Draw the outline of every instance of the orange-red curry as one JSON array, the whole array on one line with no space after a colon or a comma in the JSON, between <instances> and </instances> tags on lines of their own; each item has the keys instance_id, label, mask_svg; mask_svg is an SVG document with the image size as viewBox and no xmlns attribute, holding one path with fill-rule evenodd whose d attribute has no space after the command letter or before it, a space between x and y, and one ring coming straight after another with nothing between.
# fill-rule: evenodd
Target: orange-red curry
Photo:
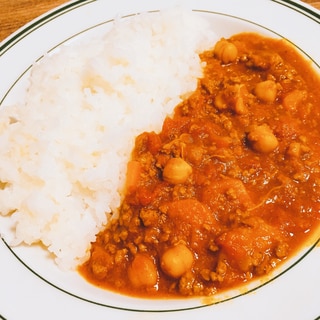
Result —
<instances>
[{"instance_id":1,"label":"orange-red curry","mask_svg":"<svg viewBox=\"0 0 320 320\"><path fill-rule=\"evenodd\" d=\"M128 169L126 195L120 209L119 218L113 220L92 245L91 257L79 270L91 282L101 287L136 296L163 297L202 295L210 295L267 274L295 252L320 223L320 80L309 64L286 41L266 38L255 34L238 34L227 40L222 38L212 51L202 53L201 58L206 64L203 78L199 80L198 88L189 98L176 107L174 116L165 119L161 133L145 132L138 136Z\"/></svg>"}]
</instances>

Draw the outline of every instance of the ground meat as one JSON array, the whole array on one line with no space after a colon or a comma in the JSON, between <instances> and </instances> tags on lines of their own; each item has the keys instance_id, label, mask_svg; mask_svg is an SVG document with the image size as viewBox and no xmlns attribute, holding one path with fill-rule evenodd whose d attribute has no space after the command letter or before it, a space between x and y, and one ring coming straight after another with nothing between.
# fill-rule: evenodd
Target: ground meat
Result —
<instances>
[{"instance_id":1,"label":"ground meat","mask_svg":"<svg viewBox=\"0 0 320 320\"><path fill-rule=\"evenodd\" d=\"M318 141L320 116L316 110L320 104L320 79L286 41L270 39L254 34L240 34L227 39L222 39L213 51L204 52L200 58L207 64L197 90L186 100L176 107L174 116L166 118L161 133L145 132L137 137L131 161L128 165L127 192L119 211L119 218L112 221L92 245L91 257L81 268L82 274L92 282L109 289L137 296L171 297L178 296L211 295L234 287L267 274L298 250L319 223L320 201L320 145Z\"/></svg>"}]
</instances>

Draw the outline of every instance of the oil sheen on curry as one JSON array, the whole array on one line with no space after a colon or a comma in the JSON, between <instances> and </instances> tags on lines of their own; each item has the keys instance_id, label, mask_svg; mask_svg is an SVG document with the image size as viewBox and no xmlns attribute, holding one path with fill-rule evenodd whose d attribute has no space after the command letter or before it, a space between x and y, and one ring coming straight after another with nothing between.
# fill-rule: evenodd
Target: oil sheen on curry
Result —
<instances>
[{"instance_id":1,"label":"oil sheen on curry","mask_svg":"<svg viewBox=\"0 0 320 320\"><path fill-rule=\"evenodd\" d=\"M119 218L113 219L92 245L90 259L80 267L81 274L92 283L104 288L133 296L162 298L167 297L208 296L237 286L270 273L282 262L296 253L320 224L320 108L319 77L308 62L286 41L245 33L219 40L212 50L202 53L201 58L206 64L203 77L199 82L197 90L176 108L173 116L165 119L161 133L145 132L137 137L131 160L128 165L126 193L119 211Z\"/></svg>"}]
</instances>

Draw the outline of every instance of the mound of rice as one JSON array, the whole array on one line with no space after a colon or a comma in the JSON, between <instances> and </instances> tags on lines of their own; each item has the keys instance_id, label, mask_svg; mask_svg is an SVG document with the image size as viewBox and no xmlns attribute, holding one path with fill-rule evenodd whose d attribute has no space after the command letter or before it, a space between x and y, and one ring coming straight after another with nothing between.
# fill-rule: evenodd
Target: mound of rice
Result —
<instances>
[{"instance_id":1,"label":"mound of rice","mask_svg":"<svg viewBox=\"0 0 320 320\"><path fill-rule=\"evenodd\" d=\"M139 15L129 19L119 19L104 36L86 43L82 41L64 46L56 53L46 57L33 66L25 102L16 106L2 107L0 115L0 180L4 187L0 191L0 210L2 215L10 215L14 232L12 245L42 243L53 254L58 265L63 268L73 268L86 259L91 242L107 222L111 212L116 212L121 200L121 192L124 188L126 168L136 136L143 131L160 131L164 119L185 96L196 88L197 80L202 74L202 68L198 53L212 46L216 39L206 20L191 12L179 9L172 9L159 12Z\"/></svg>"}]
</instances>

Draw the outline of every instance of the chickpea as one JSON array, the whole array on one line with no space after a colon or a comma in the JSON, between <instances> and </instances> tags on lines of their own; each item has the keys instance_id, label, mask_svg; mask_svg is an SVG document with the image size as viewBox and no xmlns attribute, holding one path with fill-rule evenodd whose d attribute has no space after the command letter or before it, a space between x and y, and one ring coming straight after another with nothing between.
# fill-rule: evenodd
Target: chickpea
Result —
<instances>
[{"instance_id":1,"label":"chickpea","mask_svg":"<svg viewBox=\"0 0 320 320\"><path fill-rule=\"evenodd\" d=\"M272 80L268 80L260 82L255 86L254 91L254 95L255 93L256 97L265 102L270 103L274 102L276 98L277 94L277 84Z\"/></svg>"},{"instance_id":2,"label":"chickpea","mask_svg":"<svg viewBox=\"0 0 320 320\"><path fill-rule=\"evenodd\" d=\"M130 281L134 287L151 287L157 284L158 278L158 274L157 269L154 262L152 258L145 254L139 253L135 256L131 265L128 269L128 276Z\"/></svg>"},{"instance_id":3,"label":"chickpea","mask_svg":"<svg viewBox=\"0 0 320 320\"><path fill-rule=\"evenodd\" d=\"M183 244L179 244L170 248L165 251L161 258L161 267L164 272L168 275L174 278L180 278L184 274L191 269L194 261L194 257L192 252Z\"/></svg>"},{"instance_id":4,"label":"chickpea","mask_svg":"<svg viewBox=\"0 0 320 320\"><path fill-rule=\"evenodd\" d=\"M214 54L225 64L230 63L236 60L238 53L237 47L232 43L228 41L225 39L220 39L216 44L214 48Z\"/></svg>"},{"instance_id":5,"label":"chickpea","mask_svg":"<svg viewBox=\"0 0 320 320\"><path fill-rule=\"evenodd\" d=\"M266 153L272 152L272 151L278 147L278 141L276 137L273 133L269 126L265 124L259 126L257 125L251 127L247 136L248 140L251 142L253 149L259 152Z\"/></svg>"},{"instance_id":6,"label":"chickpea","mask_svg":"<svg viewBox=\"0 0 320 320\"><path fill-rule=\"evenodd\" d=\"M192 167L185 161L181 158L173 158L169 159L164 168L163 173L163 179L168 182L174 184L184 183L192 173Z\"/></svg>"}]
</instances>

